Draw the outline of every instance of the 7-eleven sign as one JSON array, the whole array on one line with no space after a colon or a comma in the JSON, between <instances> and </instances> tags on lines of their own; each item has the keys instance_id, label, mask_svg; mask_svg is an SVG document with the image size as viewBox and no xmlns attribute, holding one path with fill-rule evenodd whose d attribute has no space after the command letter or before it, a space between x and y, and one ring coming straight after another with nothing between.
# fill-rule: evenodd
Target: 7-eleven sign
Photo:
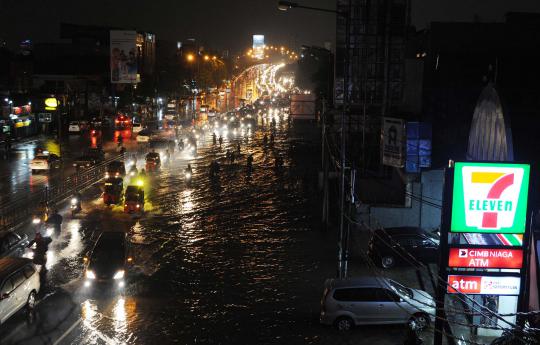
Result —
<instances>
[{"instance_id":1,"label":"7-eleven sign","mask_svg":"<svg viewBox=\"0 0 540 345\"><path fill-rule=\"evenodd\" d=\"M527 164L489 163L461 162L455 162L453 193L451 227L452 232L514 233L524 233L526 217L530 166Z\"/></svg>"}]
</instances>

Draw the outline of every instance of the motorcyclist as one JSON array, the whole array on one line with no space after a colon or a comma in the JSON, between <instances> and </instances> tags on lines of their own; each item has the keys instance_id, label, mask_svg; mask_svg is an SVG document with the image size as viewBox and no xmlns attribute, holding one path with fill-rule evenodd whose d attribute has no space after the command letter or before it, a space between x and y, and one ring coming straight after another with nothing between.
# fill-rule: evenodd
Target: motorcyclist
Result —
<instances>
[{"instance_id":1,"label":"motorcyclist","mask_svg":"<svg viewBox=\"0 0 540 345\"><path fill-rule=\"evenodd\" d=\"M146 176L146 172L144 168L142 168L139 174L141 176Z\"/></svg>"},{"instance_id":2,"label":"motorcyclist","mask_svg":"<svg viewBox=\"0 0 540 345\"><path fill-rule=\"evenodd\" d=\"M230 154L230 163L233 164L235 160L235 156L236 156L234 151L233 150Z\"/></svg>"},{"instance_id":3,"label":"motorcyclist","mask_svg":"<svg viewBox=\"0 0 540 345\"><path fill-rule=\"evenodd\" d=\"M219 138L219 142L220 148L222 146L223 140L222 136L220 136Z\"/></svg>"},{"instance_id":4,"label":"motorcyclist","mask_svg":"<svg viewBox=\"0 0 540 345\"><path fill-rule=\"evenodd\" d=\"M130 176L136 176L134 175L138 174L138 170L135 163L131 166L131 167L129 171Z\"/></svg>"},{"instance_id":5,"label":"motorcyclist","mask_svg":"<svg viewBox=\"0 0 540 345\"><path fill-rule=\"evenodd\" d=\"M281 156L277 156L275 159L275 168L278 169L282 167L283 165L283 158Z\"/></svg>"},{"instance_id":6,"label":"motorcyclist","mask_svg":"<svg viewBox=\"0 0 540 345\"><path fill-rule=\"evenodd\" d=\"M165 155L167 159L167 161L170 161L171 155L169 149L166 149L165 154Z\"/></svg>"},{"instance_id":7,"label":"motorcyclist","mask_svg":"<svg viewBox=\"0 0 540 345\"><path fill-rule=\"evenodd\" d=\"M273 145L274 141L274 133L271 133L270 136L270 144Z\"/></svg>"},{"instance_id":8,"label":"motorcyclist","mask_svg":"<svg viewBox=\"0 0 540 345\"><path fill-rule=\"evenodd\" d=\"M241 147L240 143L237 143L237 149L236 147L237 154L240 154L241 152Z\"/></svg>"},{"instance_id":9,"label":"motorcyclist","mask_svg":"<svg viewBox=\"0 0 540 345\"><path fill-rule=\"evenodd\" d=\"M118 145L119 146L121 146L123 142L123 138L120 134L117 139Z\"/></svg>"},{"instance_id":10,"label":"motorcyclist","mask_svg":"<svg viewBox=\"0 0 540 345\"><path fill-rule=\"evenodd\" d=\"M126 148L124 146L120 146L119 154L120 152L120 154L124 154L126 152Z\"/></svg>"},{"instance_id":11,"label":"motorcyclist","mask_svg":"<svg viewBox=\"0 0 540 345\"><path fill-rule=\"evenodd\" d=\"M266 146L268 141L268 137L266 133L265 132L263 139L263 145Z\"/></svg>"},{"instance_id":12,"label":"motorcyclist","mask_svg":"<svg viewBox=\"0 0 540 345\"><path fill-rule=\"evenodd\" d=\"M250 173L253 168L253 154L250 154L247 158L247 168L249 172L250 170Z\"/></svg>"},{"instance_id":13,"label":"motorcyclist","mask_svg":"<svg viewBox=\"0 0 540 345\"><path fill-rule=\"evenodd\" d=\"M212 135L212 139L213 145L216 145L216 140L217 142L216 135L214 132Z\"/></svg>"},{"instance_id":14,"label":"motorcyclist","mask_svg":"<svg viewBox=\"0 0 540 345\"><path fill-rule=\"evenodd\" d=\"M179 140L178 144L179 150L184 150L184 140L182 139L180 140Z\"/></svg>"},{"instance_id":15,"label":"motorcyclist","mask_svg":"<svg viewBox=\"0 0 540 345\"><path fill-rule=\"evenodd\" d=\"M54 225L55 231L60 231L63 219L63 217L59 214L57 209L56 208L53 212L53 214L48 218L47 223Z\"/></svg>"},{"instance_id":16,"label":"motorcyclist","mask_svg":"<svg viewBox=\"0 0 540 345\"><path fill-rule=\"evenodd\" d=\"M83 208L81 206L82 200L82 196L80 192L76 191L73 196L72 198L76 200L76 205L79 209Z\"/></svg>"},{"instance_id":17,"label":"motorcyclist","mask_svg":"<svg viewBox=\"0 0 540 345\"><path fill-rule=\"evenodd\" d=\"M231 154L230 150L227 150L226 153L226 160L229 161L231 160Z\"/></svg>"},{"instance_id":18,"label":"motorcyclist","mask_svg":"<svg viewBox=\"0 0 540 345\"><path fill-rule=\"evenodd\" d=\"M43 237L40 232L37 232L33 240L29 243L28 247L31 247L35 245L33 263L40 265L44 265L46 261L46 253L48 249L48 246L52 239L47 237L47 238Z\"/></svg>"}]
</instances>

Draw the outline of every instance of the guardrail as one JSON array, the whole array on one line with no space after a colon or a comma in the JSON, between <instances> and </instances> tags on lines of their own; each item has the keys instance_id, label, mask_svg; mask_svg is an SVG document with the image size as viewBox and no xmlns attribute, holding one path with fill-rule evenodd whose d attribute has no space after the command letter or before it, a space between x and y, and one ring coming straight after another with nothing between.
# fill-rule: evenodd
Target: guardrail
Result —
<instances>
[{"instance_id":1,"label":"guardrail","mask_svg":"<svg viewBox=\"0 0 540 345\"><path fill-rule=\"evenodd\" d=\"M0 232L14 228L23 222L28 220L35 215L43 214L47 208L50 208L72 196L75 192L86 188L100 181L105 175L107 165L112 161L124 159L124 155L121 154L110 158L90 168L79 171L74 174L69 176L58 183L47 186L33 192L23 193L19 193L15 198L8 202L0 205Z\"/></svg>"}]
</instances>

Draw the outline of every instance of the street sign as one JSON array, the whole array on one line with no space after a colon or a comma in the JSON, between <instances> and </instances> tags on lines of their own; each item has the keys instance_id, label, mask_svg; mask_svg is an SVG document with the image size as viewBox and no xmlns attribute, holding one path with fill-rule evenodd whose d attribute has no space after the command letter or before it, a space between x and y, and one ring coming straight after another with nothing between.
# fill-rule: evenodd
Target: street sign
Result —
<instances>
[{"instance_id":1,"label":"street sign","mask_svg":"<svg viewBox=\"0 0 540 345\"><path fill-rule=\"evenodd\" d=\"M401 119L384 117L382 127L382 156L383 164L386 165L400 168L404 166L405 138L405 122Z\"/></svg>"},{"instance_id":2,"label":"street sign","mask_svg":"<svg viewBox=\"0 0 540 345\"><path fill-rule=\"evenodd\" d=\"M519 269L522 267L523 257L523 253L522 249L505 249L483 248L450 248L449 251L448 267L457 268L496 268Z\"/></svg>"},{"instance_id":3,"label":"street sign","mask_svg":"<svg viewBox=\"0 0 540 345\"><path fill-rule=\"evenodd\" d=\"M456 162L454 176L451 221L450 232L506 233L524 233L526 217L530 166L526 164L492 163L462 162Z\"/></svg>"},{"instance_id":4,"label":"street sign","mask_svg":"<svg viewBox=\"0 0 540 345\"><path fill-rule=\"evenodd\" d=\"M451 294L459 293L470 294L502 295L519 295L520 287L520 277L510 276L486 276L452 275L448 275L448 283L447 292Z\"/></svg>"},{"instance_id":5,"label":"street sign","mask_svg":"<svg viewBox=\"0 0 540 345\"><path fill-rule=\"evenodd\" d=\"M39 113L38 116L38 122L43 123L48 123L52 122L52 117L51 113Z\"/></svg>"}]
</instances>

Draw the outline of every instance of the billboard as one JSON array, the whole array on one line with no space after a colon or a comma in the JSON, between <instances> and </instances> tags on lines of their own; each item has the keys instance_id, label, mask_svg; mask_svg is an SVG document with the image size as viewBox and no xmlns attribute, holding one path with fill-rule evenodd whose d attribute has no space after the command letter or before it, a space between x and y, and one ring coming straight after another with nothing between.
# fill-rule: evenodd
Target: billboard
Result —
<instances>
[{"instance_id":1,"label":"billboard","mask_svg":"<svg viewBox=\"0 0 540 345\"><path fill-rule=\"evenodd\" d=\"M316 96L313 94L291 94L290 115L293 120L316 120Z\"/></svg>"},{"instance_id":2,"label":"billboard","mask_svg":"<svg viewBox=\"0 0 540 345\"><path fill-rule=\"evenodd\" d=\"M262 59L264 56L264 45L265 47L264 40L264 35L253 35L253 47L252 45L253 51L253 56L258 59Z\"/></svg>"},{"instance_id":3,"label":"billboard","mask_svg":"<svg viewBox=\"0 0 540 345\"><path fill-rule=\"evenodd\" d=\"M384 165L402 168L404 166L405 122L401 119L386 117L384 117L382 127L382 143L381 147L382 151L382 160Z\"/></svg>"},{"instance_id":4,"label":"billboard","mask_svg":"<svg viewBox=\"0 0 540 345\"><path fill-rule=\"evenodd\" d=\"M136 31L110 30L110 61L111 83L137 83L137 60L136 39L137 35Z\"/></svg>"},{"instance_id":5,"label":"billboard","mask_svg":"<svg viewBox=\"0 0 540 345\"><path fill-rule=\"evenodd\" d=\"M448 275L448 285L447 292L453 294L457 293L491 295L519 295L520 287L520 277L510 276L483 276L461 275Z\"/></svg>"},{"instance_id":6,"label":"billboard","mask_svg":"<svg viewBox=\"0 0 540 345\"><path fill-rule=\"evenodd\" d=\"M510 269L519 269L522 267L523 259L523 249L509 249L487 248L450 248L449 251L448 267L457 268L487 268Z\"/></svg>"},{"instance_id":7,"label":"billboard","mask_svg":"<svg viewBox=\"0 0 540 345\"><path fill-rule=\"evenodd\" d=\"M496 233L521 234L525 232L530 166L526 164L492 163L462 162L455 162L452 208L450 231L457 232Z\"/></svg>"}]
</instances>

